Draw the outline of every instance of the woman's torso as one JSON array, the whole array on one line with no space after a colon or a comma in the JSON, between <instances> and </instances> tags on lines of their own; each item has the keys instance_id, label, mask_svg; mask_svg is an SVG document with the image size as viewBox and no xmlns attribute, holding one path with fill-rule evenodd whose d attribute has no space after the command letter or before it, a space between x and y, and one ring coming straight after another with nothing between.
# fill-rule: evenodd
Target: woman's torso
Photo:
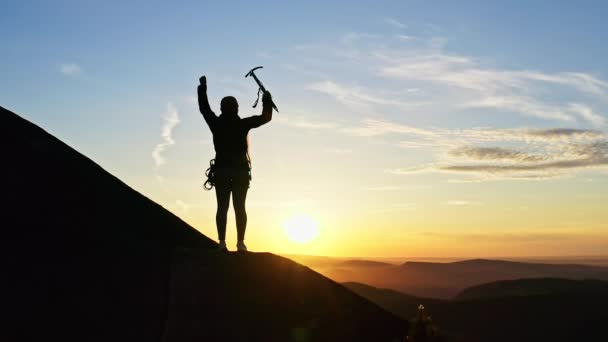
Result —
<instances>
[{"instance_id":1,"label":"woman's torso","mask_svg":"<svg viewBox=\"0 0 608 342\"><path fill-rule=\"evenodd\" d=\"M215 163L218 168L228 168L240 170L249 170L248 145L248 133L250 128L243 124L241 117L227 117L220 115L219 120L212 131L214 146L216 154Z\"/></svg>"}]
</instances>

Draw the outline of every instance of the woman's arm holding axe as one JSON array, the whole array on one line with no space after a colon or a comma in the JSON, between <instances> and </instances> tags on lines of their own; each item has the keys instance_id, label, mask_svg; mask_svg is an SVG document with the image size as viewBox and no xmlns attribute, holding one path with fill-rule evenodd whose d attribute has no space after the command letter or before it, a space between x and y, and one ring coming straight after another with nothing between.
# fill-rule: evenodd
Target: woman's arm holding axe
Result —
<instances>
[{"instance_id":1,"label":"woman's arm holding axe","mask_svg":"<svg viewBox=\"0 0 608 342\"><path fill-rule=\"evenodd\" d=\"M263 124L270 122L272 120L273 106L272 96L269 91L265 91L262 98L263 107L262 114L262 118Z\"/></svg>"},{"instance_id":2,"label":"woman's arm holding axe","mask_svg":"<svg viewBox=\"0 0 608 342\"><path fill-rule=\"evenodd\" d=\"M263 107L261 115L256 115L245 118L243 120L249 128L256 128L269 122L272 120L273 105L271 93L266 90L263 95L262 100Z\"/></svg>"}]
</instances>

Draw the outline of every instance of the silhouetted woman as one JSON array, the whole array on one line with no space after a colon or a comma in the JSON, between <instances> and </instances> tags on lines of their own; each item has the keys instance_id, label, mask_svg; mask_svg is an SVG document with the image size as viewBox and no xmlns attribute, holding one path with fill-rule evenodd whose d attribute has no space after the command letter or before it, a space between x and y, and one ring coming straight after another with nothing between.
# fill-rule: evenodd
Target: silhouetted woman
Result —
<instances>
[{"instance_id":1,"label":"silhouetted woman","mask_svg":"<svg viewBox=\"0 0 608 342\"><path fill-rule=\"evenodd\" d=\"M238 240L236 250L246 252L247 248L244 242L247 222L245 203L250 181L250 161L248 153L248 133L250 129L258 127L272 120L272 100L270 92L265 92L262 99L263 105L262 114L241 119L238 115L238 102L233 96L224 97L221 101L221 113L219 117L211 110L207 95L206 77L202 76L198 88L198 98L199 108L213 135L213 141L216 154L215 159L215 183L217 203L216 221L220 250L227 251L225 239L227 219L231 192L233 197L233 204L235 212Z\"/></svg>"}]
</instances>

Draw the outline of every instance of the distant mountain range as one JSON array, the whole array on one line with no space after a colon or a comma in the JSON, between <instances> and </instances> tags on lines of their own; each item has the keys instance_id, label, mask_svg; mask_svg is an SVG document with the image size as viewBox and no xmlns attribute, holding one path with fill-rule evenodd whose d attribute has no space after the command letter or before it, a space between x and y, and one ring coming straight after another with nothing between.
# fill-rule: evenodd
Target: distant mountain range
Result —
<instances>
[{"instance_id":1,"label":"distant mountain range","mask_svg":"<svg viewBox=\"0 0 608 342\"><path fill-rule=\"evenodd\" d=\"M216 244L167 210L137 192L90 160L40 128L0 106L2 161L0 176L2 180L2 197L0 253L0 311L3 317L0 332L0 341L320 341L383 341L404 340L409 323L329 279L288 259L267 253L225 254L216 252Z\"/></svg>"},{"instance_id":2,"label":"distant mountain range","mask_svg":"<svg viewBox=\"0 0 608 342\"><path fill-rule=\"evenodd\" d=\"M590 295L604 295L608 294L608 282L604 281L591 279L583 280L575 280L551 278L534 278L532 279L523 279L492 282L467 288L454 297L454 300L481 300L504 297L531 296L582 293Z\"/></svg>"},{"instance_id":3,"label":"distant mountain range","mask_svg":"<svg viewBox=\"0 0 608 342\"><path fill-rule=\"evenodd\" d=\"M495 281L528 278L598 279L603 280L608 280L608 267L573 264L560 264L538 263L478 259L444 263L424 262L408 262L398 265L374 261L337 259L324 257L290 256L291 259L299 262L339 282L357 282L371 285L376 287L392 289L418 296L448 299L456 295L466 288Z\"/></svg>"},{"instance_id":4,"label":"distant mountain range","mask_svg":"<svg viewBox=\"0 0 608 342\"><path fill-rule=\"evenodd\" d=\"M602 341L607 339L608 333L605 328L608 317L608 282L595 280L572 280L545 278L502 281L477 286L463 290L454 300L444 300L421 298L391 290L381 289L358 283L343 284L360 295L377 303L384 308L405 318L414 318L419 304L423 304L427 312L438 326L442 335L450 342L475 342L490 341L494 342L581 341Z\"/></svg>"}]
</instances>

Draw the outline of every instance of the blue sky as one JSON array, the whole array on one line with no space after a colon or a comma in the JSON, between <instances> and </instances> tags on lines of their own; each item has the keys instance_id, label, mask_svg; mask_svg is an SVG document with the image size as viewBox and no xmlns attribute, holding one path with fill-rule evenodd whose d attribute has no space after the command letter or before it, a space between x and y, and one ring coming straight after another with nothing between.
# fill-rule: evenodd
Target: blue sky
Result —
<instances>
[{"instance_id":1,"label":"blue sky","mask_svg":"<svg viewBox=\"0 0 608 342\"><path fill-rule=\"evenodd\" d=\"M4 1L0 13L0 104L27 117L87 155L143 193L167 207L213 238L213 195L200 191L201 172L213 155L210 136L196 108L195 89L199 75L208 75L211 104L217 109L222 95L237 96L243 116L259 112L251 107L257 90L252 80L242 77L252 66L265 65L258 75L273 93L281 111L272 124L252 133L254 183L249 198L252 244L259 249L339 255L484 255L493 253L502 255L557 254L599 253L608 241L608 218L601 206L607 192L608 144L607 140L608 80L605 13L608 5L600 1L563 2L547 1L368 1L245 2L69 1ZM278 239L267 241L264 236L281 234L281 222L301 213L314 217L324 228L318 242L297 246ZM470 237L483 237L485 244L455 247ZM366 238L340 245L351 231Z\"/></svg>"}]
</instances>

